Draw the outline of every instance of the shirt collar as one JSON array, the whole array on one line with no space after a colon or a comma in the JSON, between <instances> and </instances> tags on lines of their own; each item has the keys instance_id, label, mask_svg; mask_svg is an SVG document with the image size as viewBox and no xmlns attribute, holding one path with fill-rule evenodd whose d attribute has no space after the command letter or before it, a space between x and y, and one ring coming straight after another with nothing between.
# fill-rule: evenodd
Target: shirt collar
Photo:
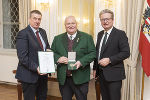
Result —
<instances>
[{"instance_id":1,"label":"shirt collar","mask_svg":"<svg viewBox=\"0 0 150 100\"><path fill-rule=\"evenodd\" d=\"M104 33L107 32L109 36L111 32L113 28L113 27L107 31L104 30Z\"/></svg>"},{"instance_id":2,"label":"shirt collar","mask_svg":"<svg viewBox=\"0 0 150 100\"><path fill-rule=\"evenodd\" d=\"M76 37L77 33L77 31L72 35L72 39L74 39ZM71 36L68 32L67 34L69 38Z\"/></svg>"},{"instance_id":3,"label":"shirt collar","mask_svg":"<svg viewBox=\"0 0 150 100\"><path fill-rule=\"evenodd\" d=\"M31 28L34 33L35 33L40 30L38 28L37 30L30 25Z\"/></svg>"}]
</instances>

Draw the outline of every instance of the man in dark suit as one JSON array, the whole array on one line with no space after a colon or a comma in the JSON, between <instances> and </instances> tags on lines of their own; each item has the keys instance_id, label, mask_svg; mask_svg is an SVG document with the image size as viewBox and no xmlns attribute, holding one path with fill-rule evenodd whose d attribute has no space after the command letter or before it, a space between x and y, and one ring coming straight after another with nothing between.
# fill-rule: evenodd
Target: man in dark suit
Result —
<instances>
[{"instance_id":1,"label":"man in dark suit","mask_svg":"<svg viewBox=\"0 0 150 100\"><path fill-rule=\"evenodd\" d=\"M30 12L29 25L24 29L20 31L19 32L17 36L16 41L17 54L19 61L17 70L16 75L15 77L20 81L21 81L23 93L24 95L24 100L35 100L35 96L36 96L36 100L46 100L47 94L47 74L41 74L39 71L38 52L39 51L45 51L50 48L45 30L41 28L39 28L41 21L42 16L41 12L37 10L34 10Z\"/></svg>"},{"instance_id":2,"label":"man in dark suit","mask_svg":"<svg viewBox=\"0 0 150 100\"><path fill-rule=\"evenodd\" d=\"M59 84L59 87L62 98L62 100L72 100L72 96L75 94L76 99L79 100L87 100L88 87L88 83L90 79L90 64L96 57L96 51L92 37L92 36L86 33L77 30L77 24L76 20L74 16L67 16L65 20L65 24L66 32L59 35L54 38L51 49L54 51L54 56L55 62L57 65L57 76ZM70 71L72 70L68 70L68 52L72 52L70 51L76 52L76 62L74 65L76 68L76 70Z\"/></svg>"},{"instance_id":3,"label":"man in dark suit","mask_svg":"<svg viewBox=\"0 0 150 100\"><path fill-rule=\"evenodd\" d=\"M94 77L95 77L99 78L100 82L100 89L102 97L102 100L120 100L121 96L121 94L122 80L125 79L125 71L123 61L124 60L129 57L130 53L129 45L128 43L128 39L124 31L117 29L114 27L113 26L114 19L114 15L112 11L107 9L103 10L102 10L99 15L102 27L104 28L104 30L98 33L97 40L96 49L97 53L96 54L97 56L95 62L94 60L93 73Z\"/></svg>"}]
</instances>

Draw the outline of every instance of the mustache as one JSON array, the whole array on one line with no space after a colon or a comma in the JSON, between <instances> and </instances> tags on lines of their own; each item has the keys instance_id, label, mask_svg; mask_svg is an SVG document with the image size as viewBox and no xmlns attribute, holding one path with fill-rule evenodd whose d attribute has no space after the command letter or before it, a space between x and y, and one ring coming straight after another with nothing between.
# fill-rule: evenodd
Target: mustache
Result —
<instances>
[{"instance_id":1,"label":"mustache","mask_svg":"<svg viewBox=\"0 0 150 100\"><path fill-rule=\"evenodd\" d=\"M105 24L103 25L107 25L109 24Z\"/></svg>"},{"instance_id":2,"label":"mustache","mask_svg":"<svg viewBox=\"0 0 150 100\"><path fill-rule=\"evenodd\" d=\"M74 29L76 27L67 27L70 29Z\"/></svg>"}]
</instances>

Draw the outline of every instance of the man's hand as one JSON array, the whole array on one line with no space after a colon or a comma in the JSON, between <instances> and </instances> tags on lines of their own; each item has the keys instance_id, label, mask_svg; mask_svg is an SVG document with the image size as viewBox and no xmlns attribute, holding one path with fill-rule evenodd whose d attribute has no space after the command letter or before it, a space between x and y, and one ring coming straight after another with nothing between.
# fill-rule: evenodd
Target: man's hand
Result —
<instances>
[{"instance_id":1,"label":"man's hand","mask_svg":"<svg viewBox=\"0 0 150 100\"><path fill-rule=\"evenodd\" d=\"M99 65L100 65L104 67L105 67L110 63L110 59L108 58L104 58L100 60L99 59L99 63L98 61Z\"/></svg>"},{"instance_id":2,"label":"man's hand","mask_svg":"<svg viewBox=\"0 0 150 100\"><path fill-rule=\"evenodd\" d=\"M55 73L51 73L51 77L50 75L51 78L56 78L56 74Z\"/></svg>"},{"instance_id":3,"label":"man's hand","mask_svg":"<svg viewBox=\"0 0 150 100\"><path fill-rule=\"evenodd\" d=\"M95 80L96 76L96 70L93 70L93 77Z\"/></svg>"},{"instance_id":4,"label":"man's hand","mask_svg":"<svg viewBox=\"0 0 150 100\"><path fill-rule=\"evenodd\" d=\"M59 58L57 62L60 63L68 64L68 58L63 56Z\"/></svg>"},{"instance_id":5,"label":"man's hand","mask_svg":"<svg viewBox=\"0 0 150 100\"><path fill-rule=\"evenodd\" d=\"M38 74L41 75L47 75L45 74L40 73L39 66L37 69Z\"/></svg>"},{"instance_id":6,"label":"man's hand","mask_svg":"<svg viewBox=\"0 0 150 100\"><path fill-rule=\"evenodd\" d=\"M50 52L51 50L52 49L47 49L45 50Z\"/></svg>"},{"instance_id":7,"label":"man's hand","mask_svg":"<svg viewBox=\"0 0 150 100\"><path fill-rule=\"evenodd\" d=\"M76 66L77 69L81 67L81 65L80 61L78 61L73 65Z\"/></svg>"}]
</instances>

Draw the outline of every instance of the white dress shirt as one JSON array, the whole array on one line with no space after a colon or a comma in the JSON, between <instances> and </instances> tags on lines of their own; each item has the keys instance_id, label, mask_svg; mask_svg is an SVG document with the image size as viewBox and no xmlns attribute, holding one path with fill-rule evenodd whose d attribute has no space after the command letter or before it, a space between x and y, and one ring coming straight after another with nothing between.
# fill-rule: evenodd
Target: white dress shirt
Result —
<instances>
[{"instance_id":1,"label":"white dress shirt","mask_svg":"<svg viewBox=\"0 0 150 100\"><path fill-rule=\"evenodd\" d=\"M38 32L39 34L40 39L42 43L44 51L46 51L46 45L40 33L41 32ZM39 30L34 29L30 24L30 26L33 31L36 37L36 32L40 30L38 29Z\"/></svg>"},{"instance_id":2,"label":"white dress shirt","mask_svg":"<svg viewBox=\"0 0 150 100\"><path fill-rule=\"evenodd\" d=\"M76 31L75 34L71 35L68 33L67 34L69 39L71 40L71 38L70 38L72 35L72 40L76 37L77 33Z\"/></svg>"},{"instance_id":3,"label":"white dress shirt","mask_svg":"<svg viewBox=\"0 0 150 100\"><path fill-rule=\"evenodd\" d=\"M103 40L106 32L109 33L107 35L106 42L107 44L107 41L113 28L113 27L107 31L104 30L104 33L100 42L99 50L99 54L98 58L100 58L101 49Z\"/></svg>"}]
</instances>

